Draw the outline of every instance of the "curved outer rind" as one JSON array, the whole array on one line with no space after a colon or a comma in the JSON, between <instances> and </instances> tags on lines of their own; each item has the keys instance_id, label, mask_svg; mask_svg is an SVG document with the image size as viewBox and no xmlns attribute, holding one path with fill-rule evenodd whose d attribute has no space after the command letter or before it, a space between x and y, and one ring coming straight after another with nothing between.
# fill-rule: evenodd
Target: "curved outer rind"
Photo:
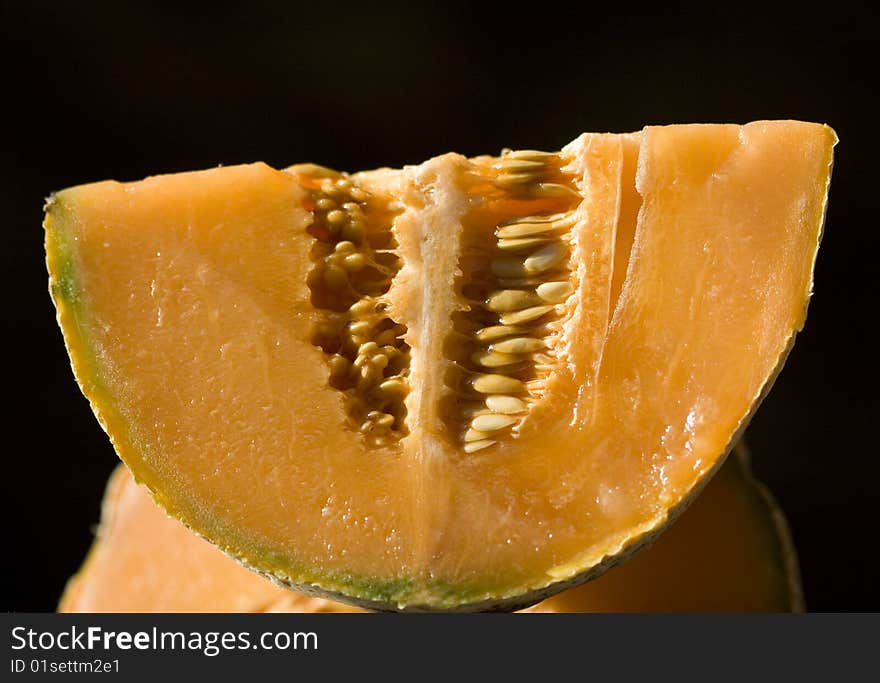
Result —
<instances>
[{"instance_id":1,"label":"curved outer rind","mask_svg":"<svg viewBox=\"0 0 880 683\"><path fill-rule=\"evenodd\" d=\"M110 476L104 495L95 539L79 571L68 582L57 609L61 612L130 611L219 611L254 612L277 611L307 612L343 611L342 605L322 601L317 605L294 593L279 589L271 590L256 573L245 578L231 560L221 560L222 554L189 532L152 502L122 464ZM687 579L667 585L670 592L653 607L636 608L666 611L684 609L739 609L727 597L743 580L750 589L740 596L742 608L766 611L803 611L797 564L784 516L764 486L751 475L746 446L740 441L718 479L693 510L664 537L672 542L657 554L645 553L627 575L630 565L609 584L595 584L591 598L579 593L561 597L563 601L537 606L537 612L630 611L641 602L629 596L662 589L664 576L668 582L673 562L686 577L691 568L684 551L719 553L733 562L730 551L746 542L746 562L743 566L720 565L720 558L695 570L693 587ZM712 536L718 515L733 516L716 548ZM176 547L181 557L170 561L168 551ZM694 603L690 587L704 598ZM618 596L607 599L595 591ZM748 596L764 596L751 603ZM142 531L146 538L141 541L136 535ZM774 577L767 583L768 570ZM231 583L230 591L220 588Z\"/></svg>"},{"instance_id":2,"label":"curved outer rind","mask_svg":"<svg viewBox=\"0 0 880 683\"><path fill-rule=\"evenodd\" d=\"M57 309L57 319L65 334L65 342L72 361L77 382L91 403L97 418L123 459L130 448L135 451L134 445L129 434L111 433L106 426L111 422L118 425L124 424L110 400L101 400L100 396L107 394L87 333L80 321L79 300L69 259L69 249L61 230L54 229L52 214L56 203L53 197L47 202L46 235L47 263L50 274L50 292ZM448 611L512 610L532 604L544 598L594 578L648 544L685 509L724 461L726 453L720 456L685 497L673 508L642 525L617 548L611 548L605 558L584 571L577 572L569 578L541 586L526 587L526 592L512 596L442 606ZM359 580L351 575L340 576L338 581L325 575L320 580L316 573L300 568L294 571L290 564L284 567L261 556L260 570L281 585L287 585L308 594L325 596L373 609L403 609L407 611L438 610L436 605L402 605L398 599L408 594L405 582L367 578L358 590L364 597L353 596L351 591ZM730 444L734 443L772 383L783 363L797 330L793 330L779 359L776 371L771 374L752 404L750 412L743 417ZM825 195L817 229L821 233L827 199L827 185L830 181L831 157L829 153ZM254 567L256 563L229 550L218 542L218 547L243 564ZM167 508L160 492L149 481L145 481L151 493L160 505ZM807 300L812 289L812 269L817 255L814 249L810 266L811 277ZM192 525L186 515L182 519L188 526ZM381 596L381 600L370 599L367 595Z\"/></svg>"}]
</instances>

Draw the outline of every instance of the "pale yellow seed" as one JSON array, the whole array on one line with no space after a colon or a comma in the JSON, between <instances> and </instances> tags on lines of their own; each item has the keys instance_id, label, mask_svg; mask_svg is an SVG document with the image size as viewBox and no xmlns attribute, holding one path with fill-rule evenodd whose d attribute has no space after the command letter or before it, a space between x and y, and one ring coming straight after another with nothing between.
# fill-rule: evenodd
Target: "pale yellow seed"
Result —
<instances>
[{"instance_id":1,"label":"pale yellow seed","mask_svg":"<svg viewBox=\"0 0 880 683\"><path fill-rule=\"evenodd\" d=\"M558 229L554 223L517 223L500 227L496 229L496 235L500 240L511 239L519 239L531 236L544 234L552 232Z\"/></svg>"},{"instance_id":2,"label":"pale yellow seed","mask_svg":"<svg viewBox=\"0 0 880 683\"><path fill-rule=\"evenodd\" d=\"M523 334L529 331L525 328L519 328L510 326L498 325L483 328L477 331L475 335L478 341L491 341L513 335L518 334Z\"/></svg>"},{"instance_id":3,"label":"pale yellow seed","mask_svg":"<svg viewBox=\"0 0 880 683\"><path fill-rule=\"evenodd\" d=\"M519 354L530 353L545 348L545 341L532 337L518 337L516 338L508 339L495 343L490 346L490 350L496 352L503 354Z\"/></svg>"},{"instance_id":4,"label":"pale yellow seed","mask_svg":"<svg viewBox=\"0 0 880 683\"><path fill-rule=\"evenodd\" d=\"M522 259L510 257L499 257L491 260L490 266L492 273L498 277L505 277L509 278L516 277L521 277L526 275L524 264Z\"/></svg>"},{"instance_id":5,"label":"pale yellow seed","mask_svg":"<svg viewBox=\"0 0 880 683\"><path fill-rule=\"evenodd\" d=\"M542 198L564 198L581 200L581 197L576 190L566 185L551 183L540 183L530 187L530 191L533 197Z\"/></svg>"},{"instance_id":6,"label":"pale yellow seed","mask_svg":"<svg viewBox=\"0 0 880 683\"><path fill-rule=\"evenodd\" d=\"M543 300L549 303L560 303L566 300L573 290L572 283L565 281L559 282L546 282L538 286L536 290L537 295Z\"/></svg>"},{"instance_id":7,"label":"pale yellow seed","mask_svg":"<svg viewBox=\"0 0 880 683\"><path fill-rule=\"evenodd\" d=\"M509 220L501 225L507 225L523 223L554 223L568 218L571 214L567 212L559 212L561 213L549 214L543 214L524 216Z\"/></svg>"},{"instance_id":8,"label":"pale yellow seed","mask_svg":"<svg viewBox=\"0 0 880 683\"><path fill-rule=\"evenodd\" d=\"M396 338L397 334L395 329L390 329L384 331L375 337L375 341L379 344L384 346L392 343Z\"/></svg>"},{"instance_id":9,"label":"pale yellow seed","mask_svg":"<svg viewBox=\"0 0 880 683\"><path fill-rule=\"evenodd\" d=\"M547 242L549 238L543 237L525 237L527 238L505 239L499 239L496 246L502 251L520 251L538 246Z\"/></svg>"},{"instance_id":10,"label":"pale yellow seed","mask_svg":"<svg viewBox=\"0 0 880 683\"><path fill-rule=\"evenodd\" d=\"M507 394L520 393L525 389L524 385L520 380L503 375L495 374L485 374L477 377L473 382L473 386L476 391L480 393L493 394Z\"/></svg>"},{"instance_id":11,"label":"pale yellow seed","mask_svg":"<svg viewBox=\"0 0 880 683\"><path fill-rule=\"evenodd\" d=\"M355 200L359 202L363 202L367 200L369 196L367 192L359 188L353 188L350 193L351 197Z\"/></svg>"},{"instance_id":12,"label":"pale yellow seed","mask_svg":"<svg viewBox=\"0 0 880 683\"><path fill-rule=\"evenodd\" d=\"M526 411L526 404L521 400L513 396L497 395L491 395L486 398L485 404L493 413L512 414L522 413Z\"/></svg>"},{"instance_id":13,"label":"pale yellow seed","mask_svg":"<svg viewBox=\"0 0 880 683\"><path fill-rule=\"evenodd\" d=\"M391 427L393 424L395 419L393 415L377 411L370 411L367 416L369 420L378 426L383 427Z\"/></svg>"},{"instance_id":14,"label":"pale yellow seed","mask_svg":"<svg viewBox=\"0 0 880 683\"><path fill-rule=\"evenodd\" d=\"M539 318L553 310L555 306L549 305L538 306L518 311L502 314L500 318L501 323L507 325L516 325L530 322Z\"/></svg>"},{"instance_id":15,"label":"pale yellow seed","mask_svg":"<svg viewBox=\"0 0 880 683\"><path fill-rule=\"evenodd\" d=\"M499 414L490 414L477 417L471 423L473 429L486 432L491 432L500 430L511 426L517 422L518 418Z\"/></svg>"},{"instance_id":16,"label":"pale yellow seed","mask_svg":"<svg viewBox=\"0 0 880 683\"><path fill-rule=\"evenodd\" d=\"M470 428L465 432L464 439L465 443L470 442L479 441L487 438L491 435L485 432Z\"/></svg>"},{"instance_id":17,"label":"pale yellow seed","mask_svg":"<svg viewBox=\"0 0 880 683\"><path fill-rule=\"evenodd\" d=\"M556 153L537 150L513 150L503 155L503 159L519 159L546 162L558 157Z\"/></svg>"},{"instance_id":18,"label":"pale yellow seed","mask_svg":"<svg viewBox=\"0 0 880 683\"><path fill-rule=\"evenodd\" d=\"M523 159L509 156L505 156L501 158L499 165L505 172L517 172L537 170L542 170L545 166L544 162L535 160Z\"/></svg>"},{"instance_id":19,"label":"pale yellow seed","mask_svg":"<svg viewBox=\"0 0 880 683\"><path fill-rule=\"evenodd\" d=\"M511 289L506 289L491 294L486 301L486 307L490 310L496 312L506 312L524 309L541 303L541 299L534 293L521 290Z\"/></svg>"},{"instance_id":20,"label":"pale yellow seed","mask_svg":"<svg viewBox=\"0 0 880 683\"><path fill-rule=\"evenodd\" d=\"M358 317L365 315L374 311L375 302L372 299L366 298L356 302L350 306L349 311L353 316Z\"/></svg>"},{"instance_id":21,"label":"pale yellow seed","mask_svg":"<svg viewBox=\"0 0 880 683\"><path fill-rule=\"evenodd\" d=\"M407 387L403 380L398 378L394 378L383 381L378 388L381 393L392 398L403 398L407 392Z\"/></svg>"},{"instance_id":22,"label":"pale yellow seed","mask_svg":"<svg viewBox=\"0 0 880 683\"><path fill-rule=\"evenodd\" d=\"M532 173L506 173L498 176L496 180L496 184L502 187L509 188L513 187L516 188L535 182L540 176L540 174Z\"/></svg>"},{"instance_id":23,"label":"pale yellow seed","mask_svg":"<svg viewBox=\"0 0 880 683\"><path fill-rule=\"evenodd\" d=\"M565 259L567 252L567 248L562 243L554 242L534 252L525 259L524 264L524 269L527 273L532 274L543 273L559 265Z\"/></svg>"},{"instance_id":24,"label":"pale yellow seed","mask_svg":"<svg viewBox=\"0 0 880 683\"><path fill-rule=\"evenodd\" d=\"M464 445L464 449L465 453L473 453L481 450L491 446L497 443L497 441L489 439L484 439L484 440L469 442Z\"/></svg>"},{"instance_id":25,"label":"pale yellow seed","mask_svg":"<svg viewBox=\"0 0 880 683\"><path fill-rule=\"evenodd\" d=\"M547 220L539 220L540 217L528 217L519 219L500 226L496 229L496 237L501 238L520 238L553 232L570 228L575 223L575 213L557 214L547 217Z\"/></svg>"},{"instance_id":26,"label":"pale yellow seed","mask_svg":"<svg viewBox=\"0 0 880 683\"><path fill-rule=\"evenodd\" d=\"M471 357L474 362L485 367L495 368L514 364L523 360L522 357L517 356L506 353L500 353L477 351Z\"/></svg>"},{"instance_id":27,"label":"pale yellow seed","mask_svg":"<svg viewBox=\"0 0 880 683\"><path fill-rule=\"evenodd\" d=\"M349 324L349 329L351 334L357 336L363 336L368 335L371 330L372 326L368 321L357 321Z\"/></svg>"},{"instance_id":28,"label":"pale yellow seed","mask_svg":"<svg viewBox=\"0 0 880 683\"><path fill-rule=\"evenodd\" d=\"M337 204L332 199L328 198L321 198L316 201L316 208L320 211L327 212L337 208Z\"/></svg>"},{"instance_id":29,"label":"pale yellow seed","mask_svg":"<svg viewBox=\"0 0 880 683\"><path fill-rule=\"evenodd\" d=\"M374 341L369 341L359 346L358 352L359 355L370 355L377 352L379 350L379 346Z\"/></svg>"},{"instance_id":30,"label":"pale yellow seed","mask_svg":"<svg viewBox=\"0 0 880 683\"><path fill-rule=\"evenodd\" d=\"M358 271L364 268L367 264L365 256L360 253L348 254L344 259L345 269L353 271Z\"/></svg>"}]
</instances>

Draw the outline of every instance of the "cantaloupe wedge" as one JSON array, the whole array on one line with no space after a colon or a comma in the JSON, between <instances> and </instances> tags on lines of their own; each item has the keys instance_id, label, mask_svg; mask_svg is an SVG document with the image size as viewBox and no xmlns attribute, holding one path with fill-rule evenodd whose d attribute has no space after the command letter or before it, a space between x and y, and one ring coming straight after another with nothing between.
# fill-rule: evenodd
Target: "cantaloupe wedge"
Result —
<instances>
[{"instance_id":1,"label":"cantaloupe wedge","mask_svg":"<svg viewBox=\"0 0 880 683\"><path fill-rule=\"evenodd\" d=\"M555 154L528 150L472 159L449 153L418 166L345 175L307 164L280 171L258 164L149 178L137 183L101 182L60 191L47 202L46 241L51 290L77 379L121 457L167 511L241 561L289 585L374 608L442 610L514 609L593 577L653 538L687 504L721 463L778 371L805 317L827 198L835 134L827 126L790 121L747 124L649 127L637 135L585 134Z\"/></svg>"},{"instance_id":2,"label":"cantaloupe wedge","mask_svg":"<svg viewBox=\"0 0 880 683\"><path fill-rule=\"evenodd\" d=\"M653 546L594 581L563 592L524 611L531 612L558 612L799 611L803 607L797 562L784 517L766 491L752 478L742 447L725 464L698 499ZM95 541L81 570L69 581L59 606L61 612L358 612L358 608L322 598L309 597L278 587L257 573L249 571L167 515L152 500L146 490L135 483L129 471L120 464L109 481Z\"/></svg>"}]
</instances>

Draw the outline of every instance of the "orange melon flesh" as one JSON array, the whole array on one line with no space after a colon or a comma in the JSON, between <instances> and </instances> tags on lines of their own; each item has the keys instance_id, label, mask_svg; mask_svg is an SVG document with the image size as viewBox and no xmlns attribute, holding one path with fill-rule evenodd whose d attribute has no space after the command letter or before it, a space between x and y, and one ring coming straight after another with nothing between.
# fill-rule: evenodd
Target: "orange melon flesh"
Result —
<instances>
[{"instance_id":1,"label":"orange melon flesh","mask_svg":"<svg viewBox=\"0 0 880 683\"><path fill-rule=\"evenodd\" d=\"M584 135L561 151L566 176L577 191L576 222L567 235L574 294L560 310L552 368L515 436L480 453L465 453L445 408L458 399L449 381L455 342L451 321L469 311L460 287L473 275L460 260L502 220L555 208L554 199L523 201L497 190L499 160L444 155L417 167L356 174L351 180L387 203L401 266L384 298L410 349L405 433L397 443L369 448L347 422L344 394L330 385L325 353L313 343L312 330L322 319L306 280L315 266L311 182L305 170L275 171L261 164L150 178L138 183L98 183L65 190L49 200L45 225L51 289L77 378L121 457L165 509L230 554L278 580L373 607L400 609L478 609L520 606L597 574L659 532L707 480L753 412L803 324L823 221L835 135L824 125L789 122L651 127L636 136Z\"/></svg>"},{"instance_id":2,"label":"orange melon flesh","mask_svg":"<svg viewBox=\"0 0 880 683\"><path fill-rule=\"evenodd\" d=\"M797 567L784 520L762 488L750 476L742 449L727 462L700 497L652 547L594 581L556 595L526 610L530 612L554 612L793 611L802 607ZM110 479L104 499L102 517L93 546L81 570L68 582L58 608L62 612L356 612L359 608L282 589L256 573L247 570L161 511L144 488L137 485L126 468L119 466Z\"/></svg>"}]
</instances>

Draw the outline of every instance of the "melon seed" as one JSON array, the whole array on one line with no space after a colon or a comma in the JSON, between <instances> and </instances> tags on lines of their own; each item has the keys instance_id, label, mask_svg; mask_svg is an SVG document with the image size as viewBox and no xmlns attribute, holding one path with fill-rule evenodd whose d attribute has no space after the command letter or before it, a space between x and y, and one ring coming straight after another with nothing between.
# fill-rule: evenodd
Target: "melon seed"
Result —
<instances>
[{"instance_id":1,"label":"melon seed","mask_svg":"<svg viewBox=\"0 0 880 683\"><path fill-rule=\"evenodd\" d=\"M505 239L498 239L497 246L500 250L510 252L524 250L530 248L535 247L548 241L546 237L523 237L525 238Z\"/></svg>"},{"instance_id":2,"label":"melon seed","mask_svg":"<svg viewBox=\"0 0 880 683\"><path fill-rule=\"evenodd\" d=\"M477 340L482 342L491 341L513 335L522 334L529 332L526 328L522 328L502 325L496 325L480 329L475 334Z\"/></svg>"},{"instance_id":3,"label":"melon seed","mask_svg":"<svg viewBox=\"0 0 880 683\"><path fill-rule=\"evenodd\" d=\"M501 323L505 325L516 325L532 321L539 318L553 310L555 306L549 305L538 306L518 311L502 314L500 318Z\"/></svg>"},{"instance_id":4,"label":"melon seed","mask_svg":"<svg viewBox=\"0 0 880 683\"><path fill-rule=\"evenodd\" d=\"M469 442L465 444L464 449L465 453L472 453L484 449L497 443L497 441L489 439L483 439L485 440L475 441Z\"/></svg>"},{"instance_id":5,"label":"melon seed","mask_svg":"<svg viewBox=\"0 0 880 683\"><path fill-rule=\"evenodd\" d=\"M561 263L564 259L566 255L566 248L562 243L554 242L534 252L526 258L523 264L525 271L530 274L542 273L553 268Z\"/></svg>"},{"instance_id":6,"label":"melon seed","mask_svg":"<svg viewBox=\"0 0 880 683\"><path fill-rule=\"evenodd\" d=\"M382 382L378 387L380 393L390 398L397 399L401 399L406 396L407 390L406 385L401 378L392 378Z\"/></svg>"},{"instance_id":7,"label":"melon seed","mask_svg":"<svg viewBox=\"0 0 880 683\"><path fill-rule=\"evenodd\" d=\"M517 158L517 157L506 156L501 158L500 165L504 171L513 172L532 170L539 170L544 168L545 164L541 161Z\"/></svg>"},{"instance_id":8,"label":"melon seed","mask_svg":"<svg viewBox=\"0 0 880 683\"><path fill-rule=\"evenodd\" d=\"M479 351L472 354L472 360L476 363L485 367L493 368L516 364L524 359L520 356L512 355L508 353L499 353Z\"/></svg>"},{"instance_id":9,"label":"melon seed","mask_svg":"<svg viewBox=\"0 0 880 683\"><path fill-rule=\"evenodd\" d=\"M524 309L541 303L541 299L535 293L519 290L511 289L507 289L492 293L486 301L486 307L490 310L496 312L506 312Z\"/></svg>"},{"instance_id":10,"label":"melon seed","mask_svg":"<svg viewBox=\"0 0 880 683\"><path fill-rule=\"evenodd\" d=\"M511 159L537 161L544 163L558 158L555 153L537 150L512 150L503 155L502 159Z\"/></svg>"},{"instance_id":11,"label":"melon seed","mask_svg":"<svg viewBox=\"0 0 880 683\"><path fill-rule=\"evenodd\" d=\"M520 380L502 375L496 374L479 375L473 382L473 386L476 391L480 393L493 394L504 394L521 393L526 388Z\"/></svg>"},{"instance_id":12,"label":"melon seed","mask_svg":"<svg viewBox=\"0 0 880 683\"><path fill-rule=\"evenodd\" d=\"M581 197L576 190L566 185L555 183L539 183L530 188L532 196L538 198L567 198L573 200L580 200Z\"/></svg>"},{"instance_id":13,"label":"melon seed","mask_svg":"<svg viewBox=\"0 0 880 683\"><path fill-rule=\"evenodd\" d=\"M500 187L513 187L526 185L536 180L539 176L539 174L531 173L505 173L497 177L496 182Z\"/></svg>"},{"instance_id":14,"label":"melon seed","mask_svg":"<svg viewBox=\"0 0 880 683\"><path fill-rule=\"evenodd\" d=\"M487 438L490 436L488 433L477 430L473 428L469 428L465 433L464 440L467 444L467 442L479 441Z\"/></svg>"},{"instance_id":15,"label":"melon seed","mask_svg":"<svg viewBox=\"0 0 880 683\"><path fill-rule=\"evenodd\" d=\"M494 432L508 427L517 422L517 418L499 414L490 414L477 417L471 422L473 429L485 432Z\"/></svg>"},{"instance_id":16,"label":"melon seed","mask_svg":"<svg viewBox=\"0 0 880 683\"><path fill-rule=\"evenodd\" d=\"M519 354L530 353L544 348L546 344L542 339L531 337L516 337L498 342L490 346L490 350L502 354Z\"/></svg>"},{"instance_id":17,"label":"melon seed","mask_svg":"<svg viewBox=\"0 0 880 683\"><path fill-rule=\"evenodd\" d=\"M549 303L560 303L566 299L572 292L573 288L569 282L547 282L538 286L536 290L537 295L543 300Z\"/></svg>"},{"instance_id":18,"label":"melon seed","mask_svg":"<svg viewBox=\"0 0 880 683\"><path fill-rule=\"evenodd\" d=\"M523 401L513 396L497 395L491 395L486 398L485 404L493 413L512 414L525 412L527 406Z\"/></svg>"}]
</instances>

